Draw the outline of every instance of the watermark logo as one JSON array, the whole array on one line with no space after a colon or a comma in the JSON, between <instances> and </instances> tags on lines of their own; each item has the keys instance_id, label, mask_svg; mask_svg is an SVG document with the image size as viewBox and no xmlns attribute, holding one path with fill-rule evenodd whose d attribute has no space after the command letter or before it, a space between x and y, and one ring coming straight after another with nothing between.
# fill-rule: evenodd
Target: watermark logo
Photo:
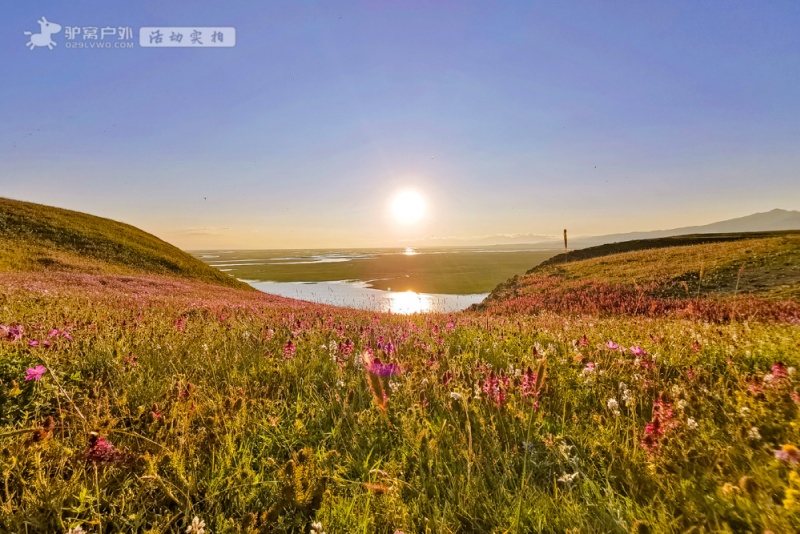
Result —
<instances>
[{"instance_id":1,"label":"watermark logo","mask_svg":"<svg viewBox=\"0 0 800 534\"><path fill-rule=\"evenodd\" d=\"M138 33L138 46L144 48L157 48L180 47L201 48L236 47L236 29L232 27L140 27ZM135 30L132 26L107 25L87 26L75 25L75 21L68 20L64 25L64 48L69 49L132 49L136 47ZM40 26L40 32L23 31L24 35L29 36L29 41L25 44L31 50L40 47L46 47L51 50L57 45L52 36L62 31L62 25L49 21L43 16L38 22Z\"/></svg>"},{"instance_id":2,"label":"watermark logo","mask_svg":"<svg viewBox=\"0 0 800 534\"><path fill-rule=\"evenodd\" d=\"M234 47L236 43L236 32L234 27L141 27L139 33L139 47L186 47L199 48L222 47Z\"/></svg>"},{"instance_id":3,"label":"watermark logo","mask_svg":"<svg viewBox=\"0 0 800 534\"><path fill-rule=\"evenodd\" d=\"M40 26L40 33L33 33L25 30L24 35L30 36L28 43L26 45L32 50L37 47L46 47L51 50L58 44L52 40L52 35L60 32L62 28L61 25L49 21L43 16L38 22Z\"/></svg>"}]
</instances>

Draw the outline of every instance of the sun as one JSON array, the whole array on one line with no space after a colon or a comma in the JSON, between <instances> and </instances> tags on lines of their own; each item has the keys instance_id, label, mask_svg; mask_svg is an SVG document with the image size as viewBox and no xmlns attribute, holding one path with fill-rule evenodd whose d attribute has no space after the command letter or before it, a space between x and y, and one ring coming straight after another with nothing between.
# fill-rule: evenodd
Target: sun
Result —
<instances>
[{"instance_id":1,"label":"sun","mask_svg":"<svg viewBox=\"0 0 800 534\"><path fill-rule=\"evenodd\" d=\"M405 190L395 194L391 202L391 211L395 220L399 223L408 225L419 222L424 217L427 207L427 203L424 197L418 192L414 190Z\"/></svg>"}]
</instances>

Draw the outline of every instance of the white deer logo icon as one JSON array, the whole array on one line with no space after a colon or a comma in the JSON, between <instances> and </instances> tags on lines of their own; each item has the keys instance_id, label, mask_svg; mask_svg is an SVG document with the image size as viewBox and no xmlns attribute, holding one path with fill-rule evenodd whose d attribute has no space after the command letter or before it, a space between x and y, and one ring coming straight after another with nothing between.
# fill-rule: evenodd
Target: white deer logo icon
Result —
<instances>
[{"instance_id":1,"label":"white deer logo icon","mask_svg":"<svg viewBox=\"0 0 800 534\"><path fill-rule=\"evenodd\" d=\"M58 44L51 39L51 35L59 32L63 28L58 24L48 21L44 16L38 22L40 26L40 33L34 34L33 33L25 30L24 34L30 36L30 40L26 45L32 50L36 47L42 47L46 46L51 50Z\"/></svg>"}]
</instances>

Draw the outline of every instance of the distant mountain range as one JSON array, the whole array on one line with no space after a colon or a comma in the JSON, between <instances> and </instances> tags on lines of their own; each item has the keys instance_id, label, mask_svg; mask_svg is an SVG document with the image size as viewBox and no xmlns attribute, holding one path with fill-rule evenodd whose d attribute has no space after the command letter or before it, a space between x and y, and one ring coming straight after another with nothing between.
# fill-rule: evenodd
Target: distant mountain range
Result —
<instances>
[{"instance_id":1,"label":"distant mountain range","mask_svg":"<svg viewBox=\"0 0 800 534\"><path fill-rule=\"evenodd\" d=\"M791 230L800 230L800 211L790 211L779 209L775 209L768 212L752 214L747 216L717 222L704 225L683 227L673 229L643 232L635 232L586 237L580 237L570 240L570 248L583 248L602 244L643 239L649 239L690 234L756 232Z\"/></svg>"},{"instance_id":2,"label":"distant mountain range","mask_svg":"<svg viewBox=\"0 0 800 534\"><path fill-rule=\"evenodd\" d=\"M781 231L786 230L800 230L800 211L776 209L770 211L698 226L692 226L663 230L577 237L569 238L569 249L584 248L609 243L645 239L651 239L692 234L698 234ZM497 235L467 238L445 237L432 237L425 240L424 246L487 246L506 247L512 245L534 245L544 248L563 248L563 242L560 237L530 234L515 234L511 235Z\"/></svg>"}]
</instances>

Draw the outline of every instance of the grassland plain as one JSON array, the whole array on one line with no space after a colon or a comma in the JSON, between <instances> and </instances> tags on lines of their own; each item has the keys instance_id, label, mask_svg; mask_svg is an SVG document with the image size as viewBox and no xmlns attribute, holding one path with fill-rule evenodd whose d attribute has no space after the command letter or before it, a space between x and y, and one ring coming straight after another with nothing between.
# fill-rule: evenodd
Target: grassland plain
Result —
<instances>
[{"instance_id":1,"label":"grassland plain","mask_svg":"<svg viewBox=\"0 0 800 534\"><path fill-rule=\"evenodd\" d=\"M797 301L777 277L758 278L742 297L742 272L731 300L762 310L730 315L702 282L698 290L686 280L693 304L707 301L710 312L665 307L641 312L638 305L567 307L545 300L531 302L522 276L486 309L455 314L399 316L310 304L178 276L151 273L9 268L4 262L0 292L0 531L21 532L182 532L204 520L207 533L326 532L797 532L800 528L798 345L800 330L792 314L775 312ZM621 287L631 279L616 269L638 265L621 255L554 267L586 280ZM671 247L669 255L638 267L668 288L705 253ZM783 256L783 238L750 247L754 255ZM640 298L624 291L619 300Z\"/></svg>"},{"instance_id":2,"label":"grassland plain","mask_svg":"<svg viewBox=\"0 0 800 534\"><path fill-rule=\"evenodd\" d=\"M419 249L410 254L394 249L372 249L347 251L347 261L313 261L315 255L328 253L332 256L341 256L343 251L213 251L197 252L197 256L212 265L219 265L238 279L256 281L291 282L319 282L349 280L368 282L369 287L384 290L453 294L488 293L500 283L553 256L558 251L536 249L523 246L510 247L437 248Z\"/></svg>"}]
</instances>

